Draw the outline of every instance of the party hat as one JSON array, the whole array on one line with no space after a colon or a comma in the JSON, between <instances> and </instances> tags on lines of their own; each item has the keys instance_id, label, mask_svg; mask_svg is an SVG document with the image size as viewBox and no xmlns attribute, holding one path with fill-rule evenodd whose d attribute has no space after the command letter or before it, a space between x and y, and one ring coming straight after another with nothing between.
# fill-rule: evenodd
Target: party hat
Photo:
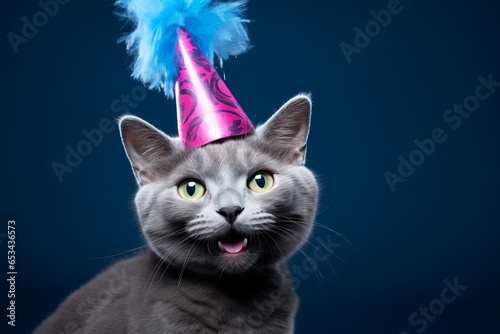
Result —
<instances>
[{"instance_id":1,"label":"party hat","mask_svg":"<svg viewBox=\"0 0 500 334\"><path fill-rule=\"evenodd\" d=\"M119 14L129 19L136 25L135 30L123 38L127 43L127 48L135 57L132 76L139 79L153 89L162 89L169 98L175 96L176 100L179 136L186 147L198 147L223 138L239 136L253 132L254 127L213 66L214 55L222 61L233 55L239 55L249 49L249 39L244 25L249 21L242 17L247 1L239 1L210 5L210 0L118 0L117 5L124 10Z\"/></svg>"}]
</instances>

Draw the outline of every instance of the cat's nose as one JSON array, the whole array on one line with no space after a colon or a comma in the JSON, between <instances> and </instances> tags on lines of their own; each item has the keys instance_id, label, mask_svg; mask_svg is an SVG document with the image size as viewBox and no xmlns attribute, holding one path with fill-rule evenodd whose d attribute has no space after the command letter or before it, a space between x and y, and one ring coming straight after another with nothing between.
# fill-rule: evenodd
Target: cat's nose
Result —
<instances>
[{"instance_id":1,"label":"cat's nose","mask_svg":"<svg viewBox=\"0 0 500 334\"><path fill-rule=\"evenodd\" d=\"M229 224L233 224L237 217L244 209L244 208L237 206L232 206L230 207L226 207L222 208L217 211L216 212L221 215L226 219Z\"/></svg>"}]
</instances>

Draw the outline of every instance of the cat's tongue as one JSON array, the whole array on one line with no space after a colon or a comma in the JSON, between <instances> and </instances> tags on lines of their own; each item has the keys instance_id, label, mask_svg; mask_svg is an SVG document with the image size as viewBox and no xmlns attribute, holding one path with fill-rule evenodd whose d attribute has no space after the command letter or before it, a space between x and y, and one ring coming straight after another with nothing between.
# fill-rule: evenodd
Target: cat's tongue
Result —
<instances>
[{"instance_id":1,"label":"cat's tongue","mask_svg":"<svg viewBox=\"0 0 500 334\"><path fill-rule=\"evenodd\" d=\"M221 250L226 252L230 254L235 254L239 253L245 248L246 248L248 242L246 237L245 239L235 240L222 240L218 242L219 247Z\"/></svg>"}]
</instances>

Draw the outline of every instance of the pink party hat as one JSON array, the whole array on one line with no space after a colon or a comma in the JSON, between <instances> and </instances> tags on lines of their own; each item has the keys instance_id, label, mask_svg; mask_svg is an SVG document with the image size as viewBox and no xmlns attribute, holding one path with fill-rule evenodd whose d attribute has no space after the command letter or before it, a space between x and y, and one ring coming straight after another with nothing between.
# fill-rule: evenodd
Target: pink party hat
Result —
<instances>
[{"instance_id":1,"label":"pink party hat","mask_svg":"<svg viewBox=\"0 0 500 334\"><path fill-rule=\"evenodd\" d=\"M179 69L177 81L175 85L175 92L177 107L178 129L179 135L185 146L198 147L220 139L247 134L254 131L254 127L235 98L210 62L197 46L187 31L181 27L176 51L176 55L179 62Z\"/></svg>"},{"instance_id":2,"label":"pink party hat","mask_svg":"<svg viewBox=\"0 0 500 334\"><path fill-rule=\"evenodd\" d=\"M173 96L175 91L179 136L186 147L199 147L220 139L248 134L254 131L254 127L241 107L215 69L212 64L215 54L222 61L232 55L241 54L249 48L249 40L244 24L249 22L241 17L247 1L238 1L210 6L208 0L118 0L117 5L125 9L124 15L136 24L136 29L125 38L128 50L136 56L133 72L133 76L148 84L150 88L163 89L168 96Z\"/></svg>"}]
</instances>

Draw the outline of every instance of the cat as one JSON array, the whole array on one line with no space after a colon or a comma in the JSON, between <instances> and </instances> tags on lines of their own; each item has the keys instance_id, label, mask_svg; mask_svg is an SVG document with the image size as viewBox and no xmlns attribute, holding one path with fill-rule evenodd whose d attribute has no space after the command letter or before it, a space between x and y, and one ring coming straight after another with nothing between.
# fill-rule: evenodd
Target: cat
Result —
<instances>
[{"instance_id":1,"label":"cat","mask_svg":"<svg viewBox=\"0 0 500 334\"><path fill-rule=\"evenodd\" d=\"M119 122L122 140L139 188L135 197L136 212L149 250L115 264L69 296L48 319L35 330L34 334L139 333L166 333L289 334L294 332L294 319L298 306L298 298L293 288L293 280L284 262L305 243L311 232L318 202L318 186L313 173L304 166L311 114L311 101L308 95L300 94L285 103L270 119L251 134L225 139L197 148L185 148L179 139L168 136L145 121L134 116L123 116Z\"/></svg>"}]
</instances>

